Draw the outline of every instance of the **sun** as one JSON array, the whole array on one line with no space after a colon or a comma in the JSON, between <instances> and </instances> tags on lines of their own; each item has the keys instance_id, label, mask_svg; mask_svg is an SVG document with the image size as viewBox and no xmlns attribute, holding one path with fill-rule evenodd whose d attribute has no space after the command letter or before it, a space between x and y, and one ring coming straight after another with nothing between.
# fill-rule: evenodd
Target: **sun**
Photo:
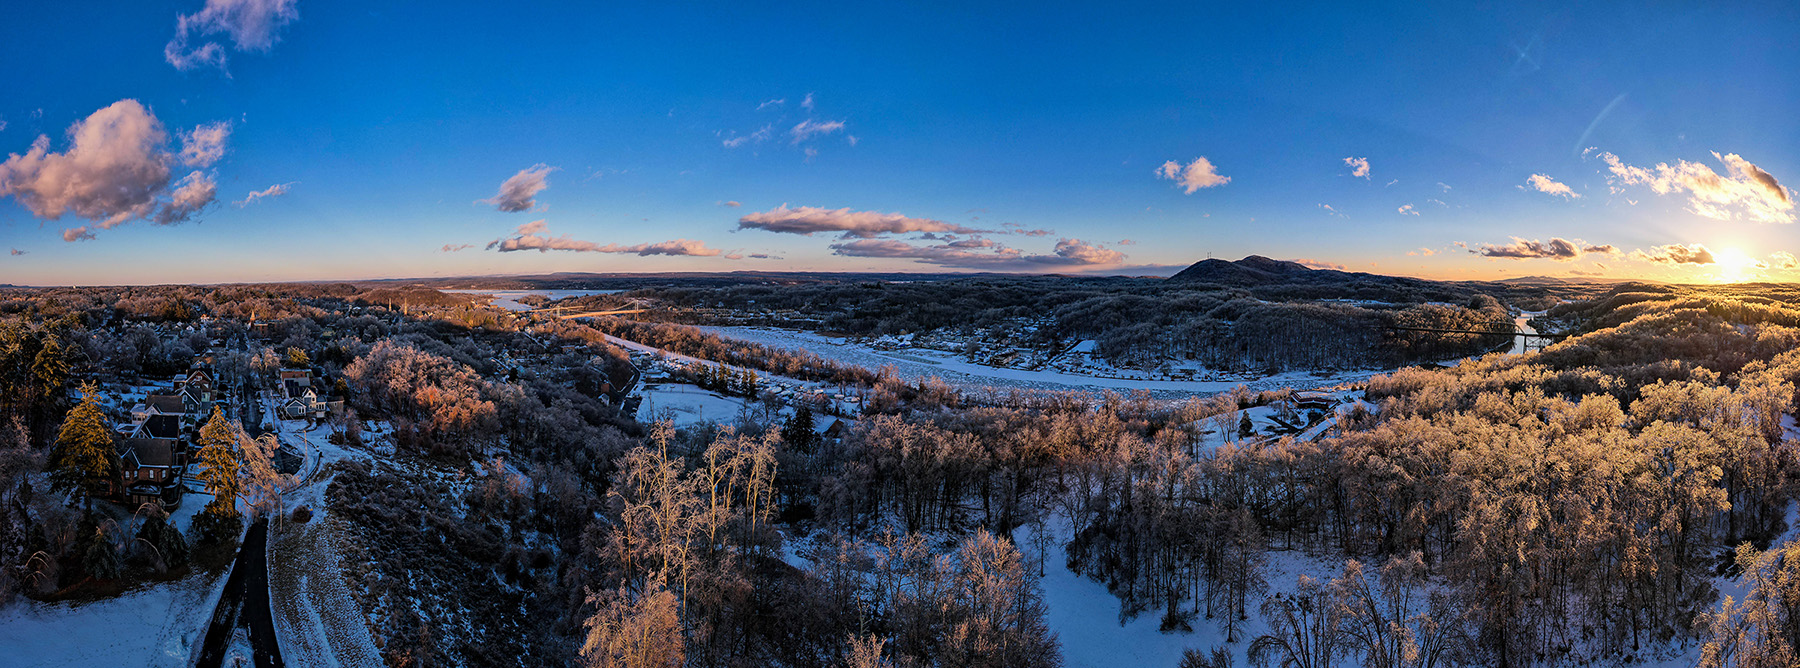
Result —
<instances>
[{"instance_id":1,"label":"sun","mask_svg":"<svg viewBox=\"0 0 1800 668\"><path fill-rule=\"evenodd\" d=\"M1743 282L1755 279L1757 270L1763 268L1763 264L1738 248L1724 248L1715 253L1715 261L1718 268L1718 278L1720 282L1731 283Z\"/></svg>"}]
</instances>

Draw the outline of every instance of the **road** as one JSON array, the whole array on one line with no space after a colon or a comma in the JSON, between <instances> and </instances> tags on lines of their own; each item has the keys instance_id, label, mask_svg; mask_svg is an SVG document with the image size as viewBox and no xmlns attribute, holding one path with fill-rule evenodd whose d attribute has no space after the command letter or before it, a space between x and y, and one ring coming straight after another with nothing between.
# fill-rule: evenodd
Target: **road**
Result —
<instances>
[{"instance_id":1,"label":"road","mask_svg":"<svg viewBox=\"0 0 1800 668\"><path fill-rule=\"evenodd\" d=\"M250 528L245 537L203 641L202 649L196 664L197 668L218 668L224 664L235 628L246 628L252 645L254 665L258 668L277 668L284 666L273 623L269 598L267 559L267 521L258 519Z\"/></svg>"}]
</instances>

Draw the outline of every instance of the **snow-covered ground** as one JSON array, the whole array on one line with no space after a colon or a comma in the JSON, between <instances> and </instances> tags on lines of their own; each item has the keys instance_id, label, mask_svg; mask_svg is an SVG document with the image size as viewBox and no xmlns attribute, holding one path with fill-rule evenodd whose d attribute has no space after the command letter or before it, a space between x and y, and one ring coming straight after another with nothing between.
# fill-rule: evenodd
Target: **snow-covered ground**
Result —
<instances>
[{"instance_id":1,"label":"snow-covered ground","mask_svg":"<svg viewBox=\"0 0 1800 668\"><path fill-rule=\"evenodd\" d=\"M111 599L82 603L43 603L21 599L0 609L0 665L25 667L151 666L192 666L191 654L204 635L212 608L223 589L225 570L214 574L196 573L178 581L150 584Z\"/></svg>"},{"instance_id":2,"label":"snow-covered ground","mask_svg":"<svg viewBox=\"0 0 1800 668\"><path fill-rule=\"evenodd\" d=\"M903 351L883 351L845 339L811 332L747 326L706 326L700 328L722 337L783 348L805 350L832 361L874 369L892 365L903 379L914 380L936 377L963 389L996 388L1059 391L1148 390L1160 398L1213 395L1243 385L1256 391L1283 388L1310 388L1359 381L1390 370L1367 370L1335 372L1324 375L1298 371L1262 377L1220 380L1154 380L1093 376L1062 372L992 367L968 362L955 354L931 349L915 348Z\"/></svg>"},{"instance_id":3,"label":"snow-covered ground","mask_svg":"<svg viewBox=\"0 0 1800 668\"><path fill-rule=\"evenodd\" d=\"M738 397L730 397L691 385L672 383L647 384L639 391L643 398L638 415L643 420L659 420L665 417L671 418L676 426L688 426L707 421L723 424L733 424L748 400Z\"/></svg>"},{"instance_id":4,"label":"snow-covered ground","mask_svg":"<svg viewBox=\"0 0 1800 668\"><path fill-rule=\"evenodd\" d=\"M324 468L333 462L348 459L369 459L369 454L330 443L331 430L300 420L282 420L277 426L283 447L299 451L305 458L298 478L285 496L288 510L304 505L314 512L311 521L301 524L286 522L275 524L269 545L271 608L286 663L298 666L379 666L384 665L361 608L344 579L340 546L344 540L335 518L330 515L324 496L332 475Z\"/></svg>"}]
</instances>

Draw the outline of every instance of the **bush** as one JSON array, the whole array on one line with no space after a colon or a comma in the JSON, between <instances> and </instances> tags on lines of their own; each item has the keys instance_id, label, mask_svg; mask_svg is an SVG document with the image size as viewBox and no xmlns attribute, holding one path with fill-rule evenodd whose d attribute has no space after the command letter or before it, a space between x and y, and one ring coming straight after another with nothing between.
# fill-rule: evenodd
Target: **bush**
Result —
<instances>
[{"instance_id":1,"label":"bush","mask_svg":"<svg viewBox=\"0 0 1800 668\"><path fill-rule=\"evenodd\" d=\"M191 528L194 534L193 561L206 569L215 569L225 566L234 558L237 545L243 526L242 517L235 513L212 512L210 508L197 515Z\"/></svg>"}]
</instances>

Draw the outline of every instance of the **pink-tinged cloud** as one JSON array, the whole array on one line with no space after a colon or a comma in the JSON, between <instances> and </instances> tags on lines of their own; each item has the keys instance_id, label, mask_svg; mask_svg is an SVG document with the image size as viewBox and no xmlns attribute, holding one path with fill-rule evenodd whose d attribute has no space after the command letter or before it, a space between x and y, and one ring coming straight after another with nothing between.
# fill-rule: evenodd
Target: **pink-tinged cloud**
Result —
<instances>
[{"instance_id":1,"label":"pink-tinged cloud","mask_svg":"<svg viewBox=\"0 0 1800 668\"><path fill-rule=\"evenodd\" d=\"M59 220L69 213L93 222L65 232L66 241L93 239L95 230L112 228L134 219L145 218L165 225L188 220L215 200L216 186L212 175L194 171L171 188L172 165L189 158L179 158L166 150L168 137L160 121L136 100L124 99L95 112L67 129L70 147L62 153L51 152L49 136L39 136L25 154L11 154L0 166L0 196L9 196L40 219ZM201 127L183 136L192 162L203 163L223 154L224 136Z\"/></svg>"},{"instance_id":2,"label":"pink-tinged cloud","mask_svg":"<svg viewBox=\"0 0 1800 668\"><path fill-rule=\"evenodd\" d=\"M127 99L115 103L72 125L67 132L72 144L65 153L51 153L49 136L39 136L25 154L11 154L0 166L0 196L10 195L37 217L56 221L69 212L109 227L151 213L157 196L168 186L171 171L163 146L167 137L160 122L137 101Z\"/></svg>"},{"instance_id":3,"label":"pink-tinged cloud","mask_svg":"<svg viewBox=\"0 0 1800 668\"><path fill-rule=\"evenodd\" d=\"M1708 248L1701 244L1671 244L1634 251L1631 255L1632 259L1665 264L1690 264L1703 265L1715 263L1715 258Z\"/></svg>"},{"instance_id":4,"label":"pink-tinged cloud","mask_svg":"<svg viewBox=\"0 0 1800 668\"><path fill-rule=\"evenodd\" d=\"M772 232L807 235L819 232L842 232L841 238L858 238L869 239L885 234L899 234L919 232L952 232L960 234L979 234L987 231L949 223L940 220L908 217L898 213L881 213L869 211L853 211L847 207L833 210L806 206L789 208L786 204L769 211L753 213L740 217L737 229L759 229Z\"/></svg>"},{"instance_id":5,"label":"pink-tinged cloud","mask_svg":"<svg viewBox=\"0 0 1800 668\"><path fill-rule=\"evenodd\" d=\"M699 256L706 257L722 255L722 251L706 247L702 241L683 239L626 246L614 243L602 245L594 242L574 239L568 235L551 237L545 221L539 220L519 226L511 238L498 239L487 244L486 249L504 252L535 250L540 252L557 251L633 254L641 256L663 255L672 256Z\"/></svg>"},{"instance_id":6,"label":"pink-tinged cloud","mask_svg":"<svg viewBox=\"0 0 1800 668\"><path fill-rule=\"evenodd\" d=\"M540 163L519 171L502 183L497 194L492 198L476 200L476 204L488 204L503 212L517 212L528 211L536 205L535 196L548 188L547 175L556 168Z\"/></svg>"},{"instance_id":7,"label":"pink-tinged cloud","mask_svg":"<svg viewBox=\"0 0 1800 668\"><path fill-rule=\"evenodd\" d=\"M458 252L476 247L472 244L445 244L440 248L440 252L450 253L451 252Z\"/></svg>"},{"instance_id":8,"label":"pink-tinged cloud","mask_svg":"<svg viewBox=\"0 0 1800 668\"><path fill-rule=\"evenodd\" d=\"M1221 186L1230 182L1231 178L1218 174L1214 165L1206 157L1199 157L1184 167L1177 161L1167 161L1156 170L1157 178L1176 181L1177 185L1184 188L1186 194L1192 194L1200 189Z\"/></svg>"},{"instance_id":9,"label":"pink-tinged cloud","mask_svg":"<svg viewBox=\"0 0 1800 668\"><path fill-rule=\"evenodd\" d=\"M1572 261L1589 254L1615 255L1620 251L1612 245L1594 245L1578 239L1573 241L1554 237L1547 242L1512 237L1513 243L1504 245L1482 244L1474 248L1469 248L1469 252L1489 258L1524 259L1549 259L1557 261Z\"/></svg>"},{"instance_id":10,"label":"pink-tinged cloud","mask_svg":"<svg viewBox=\"0 0 1800 668\"><path fill-rule=\"evenodd\" d=\"M170 201L163 205L154 216L153 221L160 225L170 225L185 222L215 201L217 191L216 184L211 176L198 171L193 171L179 182L171 195Z\"/></svg>"},{"instance_id":11,"label":"pink-tinged cloud","mask_svg":"<svg viewBox=\"0 0 1800 668\"><path fill-rule=\"evenodd\" d=\"M181 133L181 149L179 157L182 164L192 167L209 167L224 157L226 141L230 133L230 124L222 121L200 125L189 131Z\"/></svg>"},{"instance_id":12,"label":"pink-tinged cloud","mask_svg":"<svg viewBox=\"0 0 1800 668\"><path fill-rule=\"evenodd\" d=\"M209 36L221 34L228 36L238 52L255 51L267 53L277 41L280 29L298 18L294 0L208 0L199 13L178 16L176 34L165 46L164 59L179 70L188 70L204 66L225 68L226 57L222 41L207 40Z\"/></svg>"},{"instance_id":13,"label":"pink-tinged cloud","mask_svg":"<svg viewBox=\"0 0 1800 668\"><path fill-rule=\"evenodd\" d=\"M9 249L12 256L20 256L28 254L28 251L21 250L16 248Z\"/></svg>"},{"instance_id":14,"label":"pink-tinged cloud","mask_svg":"<svg viewBox=\"0 0 1800 668\"><path fill-rule=\"evenodd\" d=\"M1344 271L1348 271L1347 266L1340 264L1325 261L1303 258L1288 260L1313 269Z\"/></svg>"},{"instance_id":15,"label":"pink-tinged cloud","mask_svg":"<svg viewBox=\"0 0 1800 668\"><path fill-rule=\"evenodd\" d=\"M1562 197L1566 199L1580 198L1581 195L1573 191L1569 186L1543 174L1534 174L1527 178L1527 184L1539 192Z\"/></svg>"},{"instance_id":16,"label":"pink-tinged cloud","mask_svg":"<svg viewBox=\"0 0 1800 668\"><path fill-rule=\"evenodd\" d=\"M1028 254L986 239L968 239L932 246L919 246L896 240L861 239L832 244L831 248L836 256L911 259L919 263L949 267L997 270L1043 270L1052 268L1112 265L1118 264L1126 257L1122 253L1075 239L1060 239L1051 254Z\"/></svg>"},{"instance_id":17,"label":"pink-tinged cloud","mask_svg":"<svg viewBox=\"0 0 1800 668\"><path fill-rule=\"evenodd\" d=\"M1370 178L1371 167L1367 158L1351 157L1343 158L1344 163L1352 168L1352 176L1359 177L1366 179Z\"/></svg>"},{"instance_id":18,"label":"pink-tinged cloud","mask_svg":"<svg viewBox=\"0 0 1800 668\"><path fill-rule=\"evenodd\" d=\"M1622 192L1625 185L1646 185L1659 195L1688 194L1688 211L1704 217L1727 221L1741 218L1766 223L1795 223L1793 191L1779 183L1774 176L1736 154L1711 154L1726 167L1727 174L1722 176L1703 164L1680 160L1673 166L1662 162L1649 169L1627 165L1613 153L1602 152L1597 155L1608 165L1609 178L1615 193Z\"/></svg>"}]
</instances>

